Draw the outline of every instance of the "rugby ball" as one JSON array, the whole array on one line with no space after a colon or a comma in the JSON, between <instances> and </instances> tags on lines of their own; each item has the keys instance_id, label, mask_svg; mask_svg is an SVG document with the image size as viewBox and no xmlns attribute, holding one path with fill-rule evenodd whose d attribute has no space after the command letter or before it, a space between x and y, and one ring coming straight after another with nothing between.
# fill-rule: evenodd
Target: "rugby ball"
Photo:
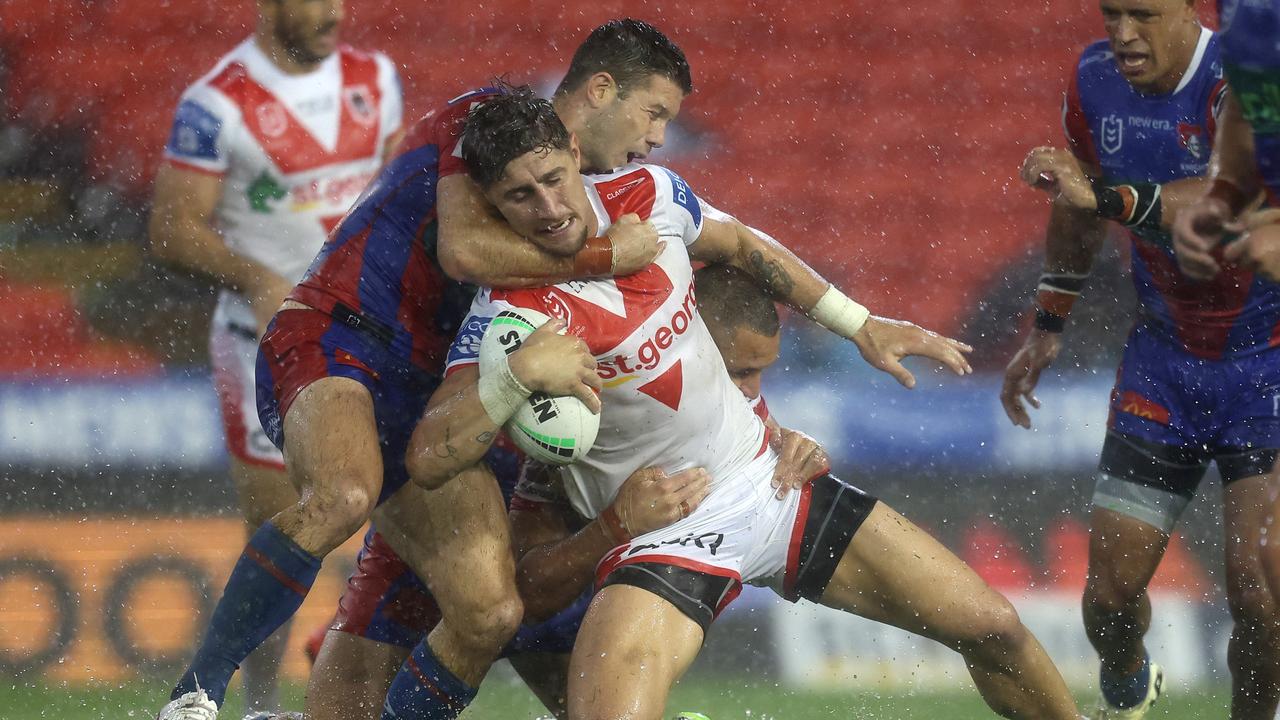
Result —
<instances>
[{"instance_id":1,"label":"rugby ball","mask_svg":"<svg viewBox=\"0 0 1280 720\"><path fill-rule=\"evenodd\" d=\"M519 448L532 458L548 464L567 465L585 456L595 441L599 427L599 416L592 413L582 401L572 396L550 396L535 391L520 407L505 426L506 432ZM481 375L493 372L502 359L514 352L535 329L550 320L549 316L534 310L523 308L511 308L499 312L490 322L480 343L479 368Z\"/></svg>"}]
</instances>

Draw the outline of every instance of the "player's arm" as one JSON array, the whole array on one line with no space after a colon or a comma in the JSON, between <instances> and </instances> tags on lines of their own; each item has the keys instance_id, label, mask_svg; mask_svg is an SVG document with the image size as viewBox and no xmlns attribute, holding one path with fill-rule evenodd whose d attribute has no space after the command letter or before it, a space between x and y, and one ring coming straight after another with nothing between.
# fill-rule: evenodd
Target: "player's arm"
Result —
<instances>
[{"instance_id":1,"label":"player's arm","mask_svg":"<svg viewBox=\"0 0 1280 720\"><path fill-rule=\"evenodd\" d=\"M1060 199L1053 204L1046 233L1046 257L1035 295L1035 320L1021 347L1006 367L1000 398L1006 414L1014 424L1029 429L1032 424L1024 402L1038 409L1041 404L1034 394L1040 375L1056 358L1061 350L1061 337L1068 314L1083 288L1094 261L1106 237L1106 221L1090 210L1075 207Z\"/></svg>"},{"instance_id":2,"label":"player's arm","mask_svg":"<svg viewBox=\"0 0 1280 720\"><path fill-rule=\"evenodd\" d=\"M1228 93L1218 123L1210 165L1210 183L1205 192L1198 196L1190 206L1175 219L1173 230L1175 254L1182 272L1191 278L1204 280L1214 277L1220 269L1220 263L1213 253L1227 232L1239 232L1245 228L1236 220L1262 189L1254 152L1254 139L1252 131L1234 94ZM1230 248L1234 261L1255 250L1247 245Z\"/></svg>"},{"instance_id":3,"label":"player's arm","mask_svg":"<svg viewBox=\"0 0 1280 720\"><path fill-rule=\"evenodd\" d=\"M890 374L907 388L914 387L914 377L900 362L904 357L918 355L939 361L961 376L973 370L963 354L973 350L967 345L922 329L910 323L871 316L868 310L850 299L777 241L734 220L704 219L698 239L689 246L691 258L709 263L729 263L745 271L775 298L804 313L818 324L856 344L863 358L874 367Z\"/></svg>"},{"instance_id":4,"label":"player's arm","mask_svg":"<svg viewBox=\"0 0 1280 720\"><path fill-rule=\"evenodd\" d=\"M575 533L569 533L562 506L553 503L513 502L510 516L517 559L516 580L525 609L526 622L541 622L567 607L591 585L595 567L608 552L638 536L676 522L697 507L709 491L710 478L704 469L696 468L667 476L655 467L635 471L622 485L613 502L595 519Z\"/></svg>"},{"instance_id":5,"label":"player's arm","mask_svg":"<svg viewBox=\"0 0 1280 720\"><path fill-rule=\"evenodd\" d=\"M406 454L406 465L412 480L429 490L439 487L451 478L480 460L491 445L498 431L534 391L556 396L575 395L597 414L601 410L597 394L601 387L595 361L582 340L574 336L558 334L565 327L561 320L552 319L536 330L494 371L481 377L477 364L463 365L452 371L432 395L426 413L413 432Z\"/></svg>"},{"instance_id":6,"label":"player's arm","mask_svg":"<svg viewBox=\"0 0 1280 720\"><path fill-rule=\"evenodd\" d=\"M567 258L549 254L513 231L483 196L473 181L464 173L455 173L441 178L437 187L438 237L438 256L441 266L451 278L481 286L499 288L540 287L576 279L630 274L652 262L660 248L656 232L648 222L641 222L636 215L625 216L609 228L605 236L591 239L577 255Z\"/></svg>"},{"instance_id":7,"label":"player's arm","mask_svg":"<svg viewBox=\"0 0 1280 720\"><path fill-rule=\"evenodd\" d=\"M213 213L223 190L222 176L167 163L157 173L149 231L151 252L166 263L209 276L224 287L237 291L250 300L260 329L264 328L292 287L291 283L265 266L232 251L225 243L213 223Z\"/></svg>"}]
</instances>

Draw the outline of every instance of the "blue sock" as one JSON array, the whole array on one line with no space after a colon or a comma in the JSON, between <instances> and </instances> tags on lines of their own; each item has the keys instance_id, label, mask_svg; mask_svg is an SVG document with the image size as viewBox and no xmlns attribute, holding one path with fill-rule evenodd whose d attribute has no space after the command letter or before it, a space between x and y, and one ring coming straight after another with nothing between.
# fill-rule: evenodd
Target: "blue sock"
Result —
<instances>
[{"instance_id":1,"label":"blue sock","mask_svg":"<svg viewBox=\"0 0 1280 720\"><path fill-rule=\"evenodd\" d=\"M387 694L383 709L382 720L454 720L474 698L477 692L438 662L424 637L398 672Z\"/></svg>"},{"instance_id":2,"label":"blue sock","mask_svg":"<svg viewBox=\"0 0 1280 720\"><path fill-rule=\"evenodd\" d=\"M173 699L198 687L205 690L210 698L222 707L230 679L242 661L295 613L315 580L322 561L300 547L268 521L250 539L227 581L223 594L214 611L203 641L190 666L179 681L172 695Z\"/></svg>"},{"instance_id":3,"label":"blue sock","mask_svg":"<svg viewBox=\"0 0 1280 720\"><path fill-rule=\"evenodd\" d=\"M1116 707L1123 708L1128 708L1136 706L1146 697L1150 679L1150 666L1149 659L1145 657L1141 666L1135 673L1125 676L1117 676L1109 675L1104 669L1100 674L1100 684L1102 693L1107 702Z\"/></svg>"}]
</instances>

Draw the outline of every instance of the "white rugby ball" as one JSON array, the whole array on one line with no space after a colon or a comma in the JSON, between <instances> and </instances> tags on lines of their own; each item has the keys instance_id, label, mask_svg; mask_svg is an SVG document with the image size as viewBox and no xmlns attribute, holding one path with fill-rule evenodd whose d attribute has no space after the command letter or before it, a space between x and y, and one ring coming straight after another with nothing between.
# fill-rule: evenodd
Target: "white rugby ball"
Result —
<instances>
[{"instance_id":1,"label":"white rugby ball","mask_svg":"<svg viewBox=\"0 0 1280 720\"><path fill-rule=\"evenodd\" d=\"M505 426L506 432L520 449L532 458L548 464L563 465L572 463L586 455L595 441L599 428L599 416L592 413L582 401L573 396L550 396L536 391L518 409ZM491 321L480 343L479 369L482 376L493 371L502 359L516 350L535 329L551 319L548 315L525 308L512 308L500 312Z\"/></svg>"}]
</instances>

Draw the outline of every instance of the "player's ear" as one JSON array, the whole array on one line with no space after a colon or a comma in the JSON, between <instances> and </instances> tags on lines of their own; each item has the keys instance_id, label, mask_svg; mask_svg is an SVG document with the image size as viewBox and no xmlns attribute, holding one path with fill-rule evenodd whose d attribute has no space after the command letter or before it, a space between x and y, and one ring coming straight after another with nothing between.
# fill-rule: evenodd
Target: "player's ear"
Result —
<instances>
[{"instance_id":1,"label":"player's ear","mask_svg":"<svg viewBox=\"0 0 1280 720\"><path fill-rule=\"evenodd\" d=\"M576 133L570 133L570 145L569 150L577 166L581 169L581 154L580 145Z\"/></svg>"},{"instance_id":2,"label":"player's ear","mask_svg":"<svg viewBox=\"0 0 1280 720\"><path fill-rule=\"evenodd\" d=\"M602 71L589 76L585 84L585 91L588 104L593 108L600 108L612 102L619 90L616 82L610 73Z\"/></svg>"}]
</instances>

